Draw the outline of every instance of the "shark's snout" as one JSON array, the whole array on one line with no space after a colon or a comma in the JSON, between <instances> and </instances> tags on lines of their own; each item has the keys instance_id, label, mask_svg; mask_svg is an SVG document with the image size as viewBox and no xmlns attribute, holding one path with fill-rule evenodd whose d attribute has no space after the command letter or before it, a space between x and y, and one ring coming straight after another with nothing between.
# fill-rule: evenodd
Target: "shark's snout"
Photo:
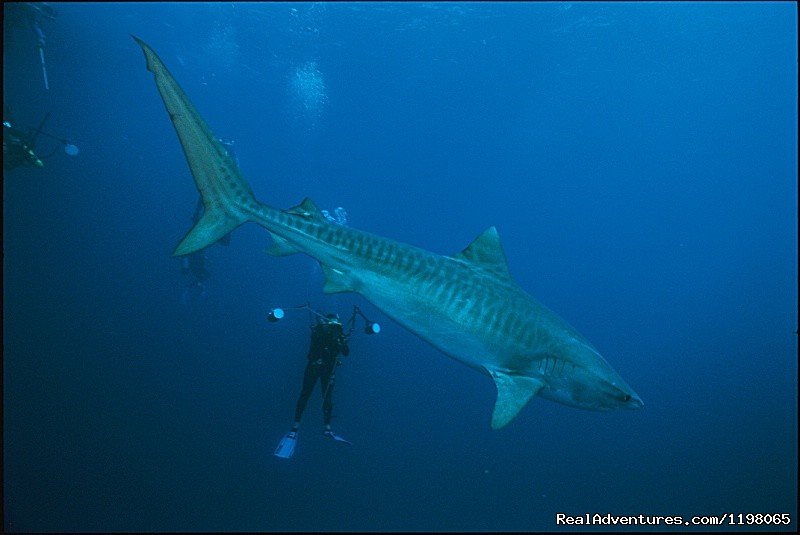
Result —
<instances>
[{"instance_id":1,"label":"shark's snout","mask_svg":"<svg viewBox=\"0 0 800 535\"><path fill-rule=\"evenodd\" d=\"M628 394L629 398L624 402L623 408L631 410L635 410L643 407L644 404L640 397L635 393Z\"/></svg>"}]
</instances>

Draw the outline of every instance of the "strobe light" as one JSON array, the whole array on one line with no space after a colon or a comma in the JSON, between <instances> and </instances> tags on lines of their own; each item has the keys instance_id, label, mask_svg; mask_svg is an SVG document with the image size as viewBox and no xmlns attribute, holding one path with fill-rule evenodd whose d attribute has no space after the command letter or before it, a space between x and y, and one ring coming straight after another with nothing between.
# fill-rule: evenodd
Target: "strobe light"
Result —
<instances>
[{"instance_id":1,"label":"strobe light","mask_svg":"<svg viewBox=\"0 0 800 535\"><path fill-rule=\"evenodd\" d=\"M365 327L365 333L369 335L372 334L378 334L380 331L380 325L377 323L367 323Z\"/></svg>"},{"instance_id":2,"label":"strobe light","mask_svg":"<svg viewBox=\"0 0 800 535\"><path fill-rule=\"evenodd\" d=\"M268 314L267 318L269 322L277 322L285 316L285 311L281 308L275 308L270 310Z\"/></svg>"}]
</instances>

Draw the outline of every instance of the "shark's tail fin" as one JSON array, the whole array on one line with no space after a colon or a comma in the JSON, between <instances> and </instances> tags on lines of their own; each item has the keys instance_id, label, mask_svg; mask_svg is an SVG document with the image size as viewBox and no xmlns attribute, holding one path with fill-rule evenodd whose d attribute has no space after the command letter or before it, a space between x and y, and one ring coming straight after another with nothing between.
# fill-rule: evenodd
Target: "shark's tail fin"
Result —
<instances>
[{"instance_id":1,"label":"shark's tail fin","mask_svg":"<svg viewBox=\"0 0 800 535\"><path fill-rule=\"evenodd\" d=\"M173 255L185 255L206 247L219 240L250 218L245 206L256 204L252 191L241 175L235 161L229 154L194 107L157 54L145 43L136 37L132 36L142 49L146 58L148 70L154 73L155 82L181 143L186 158L204 205L204 213L175 249Z\"/></svg>"}]
</instances>

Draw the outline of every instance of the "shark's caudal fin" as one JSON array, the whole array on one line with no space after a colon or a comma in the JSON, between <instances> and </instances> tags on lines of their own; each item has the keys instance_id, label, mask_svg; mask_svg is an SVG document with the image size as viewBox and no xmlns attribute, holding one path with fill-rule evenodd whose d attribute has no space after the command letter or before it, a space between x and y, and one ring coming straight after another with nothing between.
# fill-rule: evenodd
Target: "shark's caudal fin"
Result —
<instances>
[{"instance_id":1,"label":"shark's caudal fin","mask_svg":"<svg viewBox=\"0 0 800 535\"><path fill-rule=\"evenodd\" d=\"M254 201L253 193L243 178L235 162L196 110L157 54L145 43L136 37L131 36L143 50L149 71L153 72L156 84L177 134L204 205L204 214L178 245L173 254L185 255L208 246L222 238L244 222L249 221L249 217L242 207L248 201Z\"/></svg>"}]
</instances>

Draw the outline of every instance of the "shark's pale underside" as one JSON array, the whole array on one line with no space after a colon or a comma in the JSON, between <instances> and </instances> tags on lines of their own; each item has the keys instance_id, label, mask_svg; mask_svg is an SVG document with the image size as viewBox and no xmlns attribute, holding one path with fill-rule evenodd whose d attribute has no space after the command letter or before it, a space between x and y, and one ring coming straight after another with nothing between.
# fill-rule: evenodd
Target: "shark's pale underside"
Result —
<instances>
[{"instance_id":1,"label":"shark's pale underside","mask_svg":"<svg viewBox=\"0 0 800 535\"><path fill-rule=\"evenodd\" d=\"M597 410L634 409L644 405L639 397L581 334L550 310L529 296L512 280L496 229L491 226L462 252L448 257L328 221L309 198L289 210L276 209L257 201L232 157L227 153L158 56L147 44L134 37L141 47L175 129L204 204L204 214L178 245L174 255L185 255L211 245L244 222L253 221L268 230L274 242L268 252L278 257L301 252L319 261L325 274L325 293L357 292L399 323L447 355L493 378L498 392L491 425L498 429L509 423L535 394L572 407Z\"/></svg>"}]
</instances>

